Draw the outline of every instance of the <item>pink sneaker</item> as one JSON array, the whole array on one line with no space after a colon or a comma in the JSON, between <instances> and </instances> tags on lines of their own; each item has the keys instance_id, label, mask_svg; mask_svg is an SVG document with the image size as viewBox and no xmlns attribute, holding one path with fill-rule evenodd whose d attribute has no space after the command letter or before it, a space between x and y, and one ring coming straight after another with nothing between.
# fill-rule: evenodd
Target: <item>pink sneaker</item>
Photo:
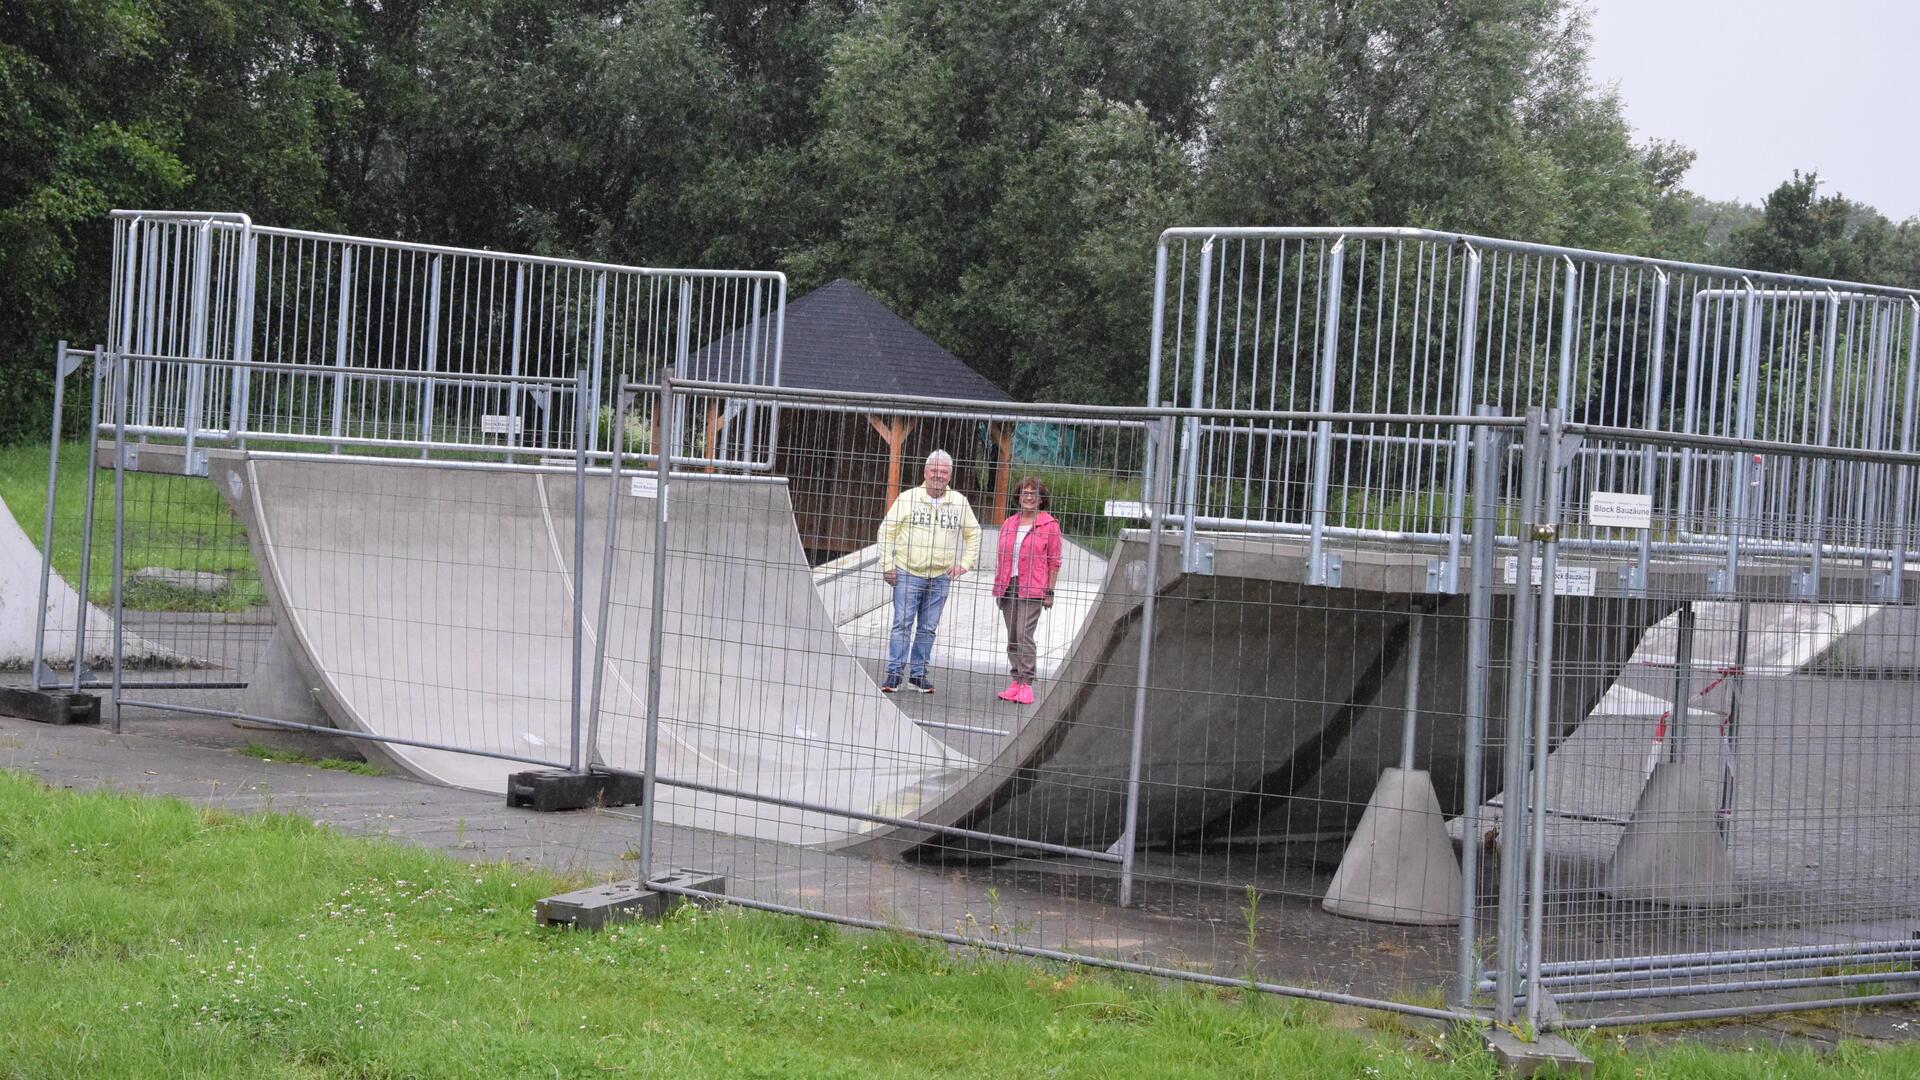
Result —
<instances>
[{"instance_id":1,"label":"pink sneaker","mask_svg":"<svg viewBox=\"0 0 1920 1080\"><path fill-rule=\"evenodd\" d=\"M1011 681L1007 687L996 695L1001 700L1011 702L1018 702L1021 683Z\"/></svg>"},{"instance_id":2,"label":"pink sneaker","mask_svg":"<svg viewBox=\"0 0 1920 1080\"><path fill-rule=\"evenodd\" d=\"M1021 683L1014 687L1016 694L1011 700L1018 704L1029 705L1033 704L1035 700L1034 691L1031 684Z\"/></svg>"}]
</instances>

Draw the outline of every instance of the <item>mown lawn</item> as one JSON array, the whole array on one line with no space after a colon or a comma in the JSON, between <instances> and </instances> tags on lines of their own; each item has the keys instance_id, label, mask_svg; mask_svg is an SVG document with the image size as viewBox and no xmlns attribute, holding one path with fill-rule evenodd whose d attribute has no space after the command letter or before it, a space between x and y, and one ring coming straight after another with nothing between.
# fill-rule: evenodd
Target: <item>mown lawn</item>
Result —
<instances>
[{"instance_id":1,"label":"mown lawn","mask_svg":"<svg viewBox=\"0 0 1920 1080\"><path fill-rule=\"evenodd\" d=\"M125 473L127 607L146 610L240 610L266 602L243 530L206 478L130 472ZM62 443L55 500L54 569L78 588L86 501L87 447L83 441ZM40 442L0 448L0 497L36 547L42 542L47 481L48 445ZM111 603L114 507L114 474L110 469L97 473L89 599L102 606ZM229 578L228 588L216 594L130 580L135 571L147 567L219 573Z\"/></svg>"},{"instance_id":2,"label":"mown lawn","mask_svg":"<svg viewBox=\"0 0 1920 1080\"><path fill-rule=\"evenodd\" d=\"M471 864L382 840L343 837L289 816L237 817L168 800L49 790L30 777L0 772L0 1075L36 1077L604 1076L773 1077L1492 1077L1495 1069L1468 1031L1423 1030L1350 1011L947 951L915 940L742 911L683 912L660 925L634 924L597 935L534 927L532 901L571 883L509 867ZM1920 1076L1920 1051L1844 1047L1835 1053L1682 1049L1641 1056L1600 1037L1588 1040L1604 1078Z\"/></svg>"}]
</instances>

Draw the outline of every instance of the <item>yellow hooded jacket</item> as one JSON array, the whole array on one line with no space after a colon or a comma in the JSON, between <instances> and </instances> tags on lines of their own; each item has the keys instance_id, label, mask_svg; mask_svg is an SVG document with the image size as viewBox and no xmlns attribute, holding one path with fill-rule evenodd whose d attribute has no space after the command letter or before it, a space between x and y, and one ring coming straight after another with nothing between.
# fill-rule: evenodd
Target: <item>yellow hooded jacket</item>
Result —
<instances>
[{"instance_id":1,"label":"yellow hooded jacket","mask_svg":"<svg viewBox=\"0 0 1920 1080\"><path fill-rule=\"evenodd\" d=\"M967 498L950 487L939 500L933 499L922 485L903 492L889 509L878 530L879 559L881 572L898 568L923 578L941 575L957 564L971 571L977 562L982 531Z\"/></svg>"}]
</instances>

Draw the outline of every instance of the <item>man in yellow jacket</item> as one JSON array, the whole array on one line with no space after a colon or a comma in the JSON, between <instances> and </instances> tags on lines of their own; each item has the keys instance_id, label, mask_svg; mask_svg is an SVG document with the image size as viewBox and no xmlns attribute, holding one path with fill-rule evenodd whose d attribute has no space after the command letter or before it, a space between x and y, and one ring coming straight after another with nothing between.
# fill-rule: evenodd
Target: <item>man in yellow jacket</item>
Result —
<instances>
[{"instance_id":1,"label":"man in yellow jacket","mask_svg":"<svg viewBox=\"0 0 1920 1080\"><path fill-rule=\"evenodd\" d=\"M935 690L926 673L938 624L953 580L972 570L979 556L981 529L966 496L949 488L954 462L945 450L935 450L925 461L923 485L903 492L890 507L878 530L879 561L884 580L893 590L893 618L883 693L897 692L905 673L908 687L924 694Z\"/></svg>"}]
</instances>

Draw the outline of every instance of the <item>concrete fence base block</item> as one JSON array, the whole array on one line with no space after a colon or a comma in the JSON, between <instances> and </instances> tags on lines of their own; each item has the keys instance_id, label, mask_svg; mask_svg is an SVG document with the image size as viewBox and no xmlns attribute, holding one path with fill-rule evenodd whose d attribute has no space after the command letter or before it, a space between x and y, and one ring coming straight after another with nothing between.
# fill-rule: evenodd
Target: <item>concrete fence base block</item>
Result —
<instances>
[{"instance_id":1,"label":"concrete fence base block","mask_svg":"<svg viewBox=\"0 0 1920 1080\"><path fill-rule=\"evenodd\" d=\"M574 773L563 770L533 770L509 774L506 802L509 807L526 808L538 812L560 812L602 807L637 805L642 803L645 791L643 778L631 774L598 772Z\"/></svg>"},{"instance_id":2,"label":"concrete fence base block","mask_svg":"<svg viewBox=\"0 0 1920 1080\"><path fill-rule=\"evenodd\" d=\"M1326 910L1342 916L1373 921L1420 925L1442 925L1458 923L1462 888L1461 872L1429 772L1385 768L1324 900Z\"/></svg>"},{"instance_id":3,"label":"concrete fence base block","mask_svg":"<svg viewBox=\"0 0 1920 1080\"><path fill-rule=\"evenodd\" d=\"M1591 1078L1595 1072L1594 1063L1563 1037L1556 1034L1541 1034L1530 1040L1524 1040L1511 1031L1497 1027L1488 1030L1485 1037L1485 1045L1495 1058L1501 1072L1515 1078L1541 1076L1574 1077Z\"/></svg>"},{"instance_id":4,"label":"concrete fence base block","mask_svg":"<svg viewBox=\"0 0 1920 1080\"><path fill-rule=\"evenodd\" d=\"M726 892L725 876L700 870L678 869L655 877L645 884L635 880L616 882L540 899L535 906L536 922L543 926L564 925L580 930L597 930L617 921L638 919L656 921L683 904L708 905L719 902L716 898ZM650 887L657 884L715 894L712 898L665 891Z\"/></svg>"},{"instance_id":5,"label":"concrete fence base block","mask_svg":"<svg viewBox=\"0 0 1920 1080\"><path fill-rule=\"evenodd\" d=\"M1665 762L1655 766L1604 875L1602 890L1613 897L1680 907L1723 907L1741 904L1744 899L1735 881L1735 870L1718 822L1723 780L1718 770L1693 762Z\"/></svg>"},{"instance_id":6,"label":"concrete fence base block","mask_svg":"<svg viewBox=\"0 0 1920 1080\"><path fill-rule=\"evenodd\" d=\"M100 698L90 694L75 694L64 691L42 691L0 686L0 715L28 720L51 725L94 725L100 722Z\"/></svg>"}]
</instances>

